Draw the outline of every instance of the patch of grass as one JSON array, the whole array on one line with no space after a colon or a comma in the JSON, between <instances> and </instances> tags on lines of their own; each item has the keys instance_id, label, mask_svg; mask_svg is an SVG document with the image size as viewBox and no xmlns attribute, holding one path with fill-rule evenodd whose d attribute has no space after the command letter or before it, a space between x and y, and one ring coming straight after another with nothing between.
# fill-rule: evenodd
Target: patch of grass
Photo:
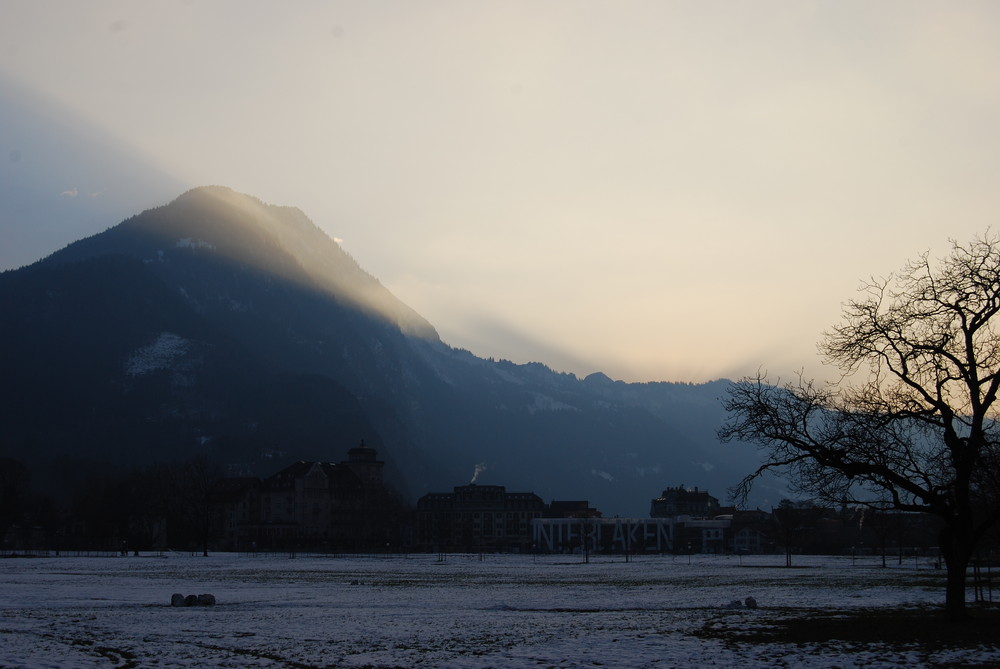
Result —
<instances>
[{"instance_id":1,"label":"patch of grass","mask_svg":"<svg viewBox=\"0 0 1000 669\"><path fill-rule=\"evenodd\" d=\"M727 615L714 617L692 633L696 637L746 644L820 644L830 642L842 642L850 644L883 644L892 648L918 648L924 650L985 647L1000 648L1000 609L970 608L968 621L947 623L939 606L901 609L874 608L830 611L784 609L774 616L762 611L763 616Z\"/></svg>"}]
</instances>

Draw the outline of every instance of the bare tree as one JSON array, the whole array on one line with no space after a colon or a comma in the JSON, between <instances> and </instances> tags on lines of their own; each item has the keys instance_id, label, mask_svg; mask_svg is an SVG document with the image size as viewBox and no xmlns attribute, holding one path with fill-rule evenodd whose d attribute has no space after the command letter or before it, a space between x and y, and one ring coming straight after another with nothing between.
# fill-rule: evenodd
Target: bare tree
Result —
<instances>
[{"instance_id":1,"label":"bare tree","mask_svg":"<svg viewBox=\"0 0 1000 669\"><path fill-rule=\"evenodd\" d=\"M1000 238L989 233L964 246L953 240L950 256L934 261L926 253L889 278L865 282L859 298L845 305L842 323L826 333L819 346L827 361L843 371L839 383L819 385L800 377L794 382L773 386L762 373L733 383L724 404L730 418L718 433L723 441L741 440L756 443L765 455L764 464L742 480L733 493L744 500L754 480L769 469L785 474L798 491L832 502L934 514L944 522L938 541L947 567L945 612L948 619L965 618L965 572L983 535L1000 520L1000 463L996 401L1000 383L1000 334L994 317L1000 310Z\"/></svg>"}]
</instances>

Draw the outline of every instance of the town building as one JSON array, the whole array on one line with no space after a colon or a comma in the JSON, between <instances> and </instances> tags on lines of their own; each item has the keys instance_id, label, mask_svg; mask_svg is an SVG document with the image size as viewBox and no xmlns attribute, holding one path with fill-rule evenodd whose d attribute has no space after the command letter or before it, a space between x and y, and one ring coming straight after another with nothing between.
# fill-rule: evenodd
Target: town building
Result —
<instances>
[{"instance_id":1,"label":"town building","mask_svg":"<svg viewBox=\"0 0 1000 669\"><path fill-rule=\"evenodd\" d=\"M349 450L347 460L339 463L299 461L266 478L234 478L221 480L212 495L213 522L217 548L224 550L317 550L341 552L396 550L407 542L405 509L382 481L383 462L378 460L376 451L362 444Z\"/></svg>"},{"instance_id":2,"label":"town building","mask_svg":"<svg viewBox=\"0 0 1000 669\"><path fill-rule=\"evenodd\" d=\"M742 510L732 509L725 515L718 516L722 518L729 518L731 522L729 537L727 548L737 554L754 554L769 553L774 551L774 530L773 519L770 513L758 509L750 510Z\"/></svg>"},{"instance_id":3,"label":"town building","mask_svg":"<svg viewBox=\"0 0 1000 669\"><path fill-rule=\"evenodd\" d=\"M531 550L531 521L542 516L547 508L541 497L529 492L508 492L504 486L471 484L455 487L452 493L428 493L417 501L417 544L421 549L442 552L518 552Z\"/></svg>"},{"instance_id":4,"label":"town building","mask_svg":"<svg viewBox=\"0 0 1000 669\"><path fill-rule=\"evenodd\" d=\"M704 490L700 490L696 487L692 488L686 488L682 485L677 487L663 490L660 497L652 500L651 504L650 517L657 518L672 518L680 516L689 516L697 518L711 518L720 513L720 501Z\"/></svg>"}]
</instances>

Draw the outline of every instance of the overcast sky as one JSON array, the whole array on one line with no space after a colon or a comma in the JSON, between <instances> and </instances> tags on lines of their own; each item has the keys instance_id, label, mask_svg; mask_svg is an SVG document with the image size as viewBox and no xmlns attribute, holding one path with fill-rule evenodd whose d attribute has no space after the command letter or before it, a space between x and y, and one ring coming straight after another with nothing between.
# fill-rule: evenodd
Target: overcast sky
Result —
<instances>
[{"instance_id":1,"label":"overcast sky","mask_svg":"<svg viewBox=\"0 0 1000 669\"><path fill-rule=\"evenodd\" d=\"M545 363L557 370L629 380L702 381L751 373L826 375L814 346L865 277L889 273L924 250L943 256L949 238L965 240L997 224L1000 200L1000 2L800 1L269 2L232 1L70 2L0 0L0 200L0 269L17 267L198 185L223 184L275 204L298 206L392 291L433 323L446 342L484 356Z\"/></svg>"}]
</instances>

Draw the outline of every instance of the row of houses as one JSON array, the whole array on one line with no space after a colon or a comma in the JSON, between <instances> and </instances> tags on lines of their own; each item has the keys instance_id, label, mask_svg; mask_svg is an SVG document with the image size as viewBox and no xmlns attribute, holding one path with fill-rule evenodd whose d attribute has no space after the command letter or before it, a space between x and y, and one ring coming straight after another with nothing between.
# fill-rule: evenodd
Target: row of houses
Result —
<instances>
[{"instance_id":1,"label":"row of houses","mask_svg":"<svg viewBox=\"0 0 1000 669\"><path fill-rule=\"evenodd\" d=\"M833 509L786 501L768 511L727 508L706 490L681 486L667 488L651 501L648 518L607 518L585 500L544 500L535 493L510 491L500 485L460 485L447 492L429 492L412 505L403 502L383 481L384 465L375 450L361 443L341 463L299 461L268 477L227 478L217 482L211 469L182 465L166 471L142 472L100 489L76 505L77 513L45 522L41 516L0 524L0 550L100 550L111 551L181 549L247 551L395 552L399 551L452 552L774 553L927 552L937 544L938 527L934 518L926 514L878 513L856 508ZM139 493L151 484L150 494Z\"/></svg>"},{"instance_id":2,"label":"row of houses","mask_svg":"<svg viewBox=\"0 0 1000 669\"><path fill-rule=\"evenodd\" d=\"M212 512L215 549L244 551L273 550L475 552L752 553L794 552L819 553L871 552L889 547L925 551L936 545L936 530L925 517L908 514L874 514L857 509L830 509L786 502L771 511L724 508L708 491L680 486L666 489L651 502L649 518L606 518L585 500L555 500L547 503L533 492L511 492L505 486L469 484L422 496L413 508L402 503L382 481L384 463L378 460L376 451L362 444L348 452L348 459L340 463L298 462L267 478L242 478L222 480L213 496Z\"/></svg>"},{"instance_id":3,"label":"row of houses","mask_svg":"<svg viewBox=\"0 0 1000 669\"><path fill-rule=\"evenodd\" d=\"M705 491L671 488L652 501L650 518L606 518L586 501L553 501L547 504L534 493L508 492L504 486L470 484L455 487L452 493L430 493L417 501L417 549L444 552L609 552L630 553L653 552L725 552L733 549L734 539L746 551L759 552L762 543L760 531L752 526L763 520L761 512L738 512L737 533L732 532L734 516L716 517L720 508L717 500Z\"/></svg>"}]
</instances>

